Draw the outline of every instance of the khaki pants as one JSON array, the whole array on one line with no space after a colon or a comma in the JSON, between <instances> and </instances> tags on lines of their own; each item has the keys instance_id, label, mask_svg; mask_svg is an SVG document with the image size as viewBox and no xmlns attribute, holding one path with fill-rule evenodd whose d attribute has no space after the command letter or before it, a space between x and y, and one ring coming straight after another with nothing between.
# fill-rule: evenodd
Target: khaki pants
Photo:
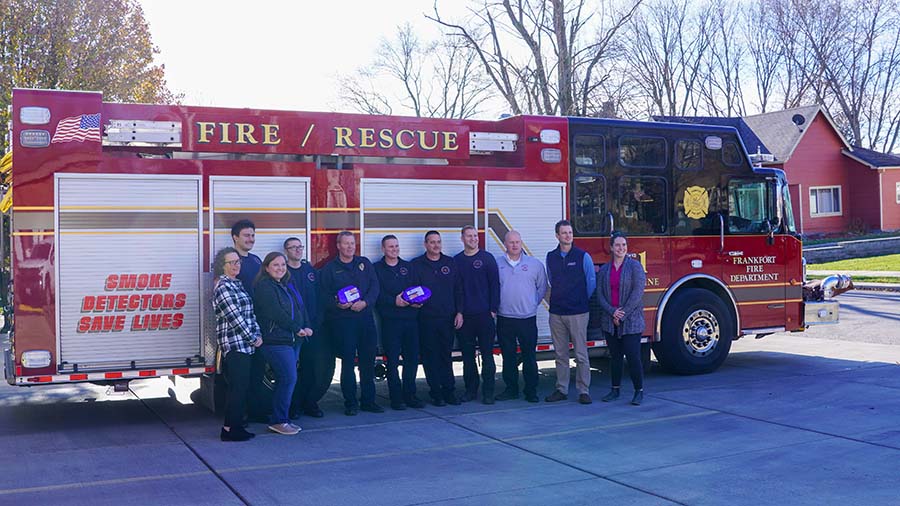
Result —
<instances>
[{"instance_id":1,"label":"khaki pants","mask_svg":"<svg viewBox=\"0 0 900 506\"><path fill-rule=\"evenodd\" d=\"M559 315L550 313L549 318L549 324L556 357L556 370L557 380L556 387L562 394L568 394L570 375L570 364L569 341L573 343L576 361L576 388L579 394L588 394L589 390L591 377L589 360L586 341L589 313L585 313L573 315Z\"/></svg>"}]
</instances>

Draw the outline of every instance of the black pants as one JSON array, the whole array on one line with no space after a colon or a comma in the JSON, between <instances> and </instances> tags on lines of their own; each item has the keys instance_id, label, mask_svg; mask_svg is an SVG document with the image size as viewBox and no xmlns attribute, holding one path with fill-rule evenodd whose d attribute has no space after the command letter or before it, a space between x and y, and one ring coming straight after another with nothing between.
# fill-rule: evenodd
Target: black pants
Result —
<instances>
[{"instance_id":1,"label":"black pants","mask_svg":"<svg viewBox=\"0 0 900 506\"><path fill-rule=\"evenodd\" d=\"M522 369L524 380L524 393L526 397L536 396L538 380L538 369L536 361L537 329L536 316L522 319L497 316L497 333L501 348L503 360L503 370L502 374L506 390L518 394L518 386L517 347L521 347Z\"/></svg>"},{"instance_id":2,"label":"black pants","mask_svg":"<svg viewBox=\"0 0 900 506\"><path fill-rule=\"evenodd\" d=\"M619 387L621 383L621 379L623 371L623 356L627 359L631 378L635 391L642 390L643 386L643 369L641 357L641 349L640 334L627 334L618 338L608 333L604 332L604 336L606 340L610 355L611 381L613 387Z\"/></svg>"},{"instance_id":3,"label":"black pants","mask_svg":"<svg viewBox=\"0 0 900 506\"><path fill-rule=\"evenodd\" d=\"M315 409L319 400L325 395L331 385L335 369L335 356L329 337L323 329L314 329L314 335L302 345L300 356L300 367L297 385L293 394L291 412L296 413L304 409Z\"/></svg>"},{"instance_id":4,"label":"black pants","mask_svg":"<svg viewBox=\"0 0 900 506\"><path fill-rule=\"evenodd\" d=\"M452 347L454 336L453 317L433 318L420 316L418 320L419 325L420 347L423 366L432 399L445 399L454 395L455 379L452 367Z\"/></svg>"},{"instance_id":5,"label":"black pants","mask_svg":"<svg viewBox=\"0 0 900 506\"><path fill-rule=\"evenodd\" d=\"M465 315L462 328L458 330L458 335L463 358L463 374L466 391L471 398L476 396L479 385L479 375L475 355L476 344L481 352L482 364L481 379L483 383L482 391L484 396L493 396L494 392L496 368L493 355L496 330L493 318L489 312L478 314Z\"/></svg>"},{"instance_id":6,"label":"black pants","mask_svg":"<svg viewBox=\"0 0 900 506\"><path fill-rule=\"evenodd\" d=\"M355 362L358 358L360 395L359 404L368 405L375 403L374 367L377 348L377 333L373 318L370 314L365 316L335 319L331 321L331 328L335 341L340 344L341 370L340 381L345 407L359 406L356 397L357 387L355 367Z\"/></svg>"},{"instance_id":7,"label":"black pants","mask_svg":"<svg viewBox=\"0 0 900 506\"><path fill-rule=\"evenodd\" d=\"M249 418L257 420L267 419L272 407L271 402L271 394L267 392L264 383L266 361L262 353L257 350L251 357L251 364L249 374L249 385L246 395L246 410Z\"/></svg>"},{"instance_id":8,"label":"black pants","mask_svg":"<svg viewBox=\"0 0 900 506\"><path fill-rule=\"evenodd\" d=\"M226 404L224 426L231 428L242 426L247 397L247 393L250 381L252 361L253 355L230 350L224 357L224 372L227 384Z\"/></svg>"},{"instance_id":9,"label":"black pants","mask_svg":"<svg viewBox=\"0 0 900 506\"><path fill-rule=\"evenodd\" d=\"M419 357L419 327L416 319L382 318L382 343L387 359L387 377L390 397L392 404L416 397L416 380ZM403 364L402 383L398 372L401 354L403 358Z\"/></svg>"}]
</instances>

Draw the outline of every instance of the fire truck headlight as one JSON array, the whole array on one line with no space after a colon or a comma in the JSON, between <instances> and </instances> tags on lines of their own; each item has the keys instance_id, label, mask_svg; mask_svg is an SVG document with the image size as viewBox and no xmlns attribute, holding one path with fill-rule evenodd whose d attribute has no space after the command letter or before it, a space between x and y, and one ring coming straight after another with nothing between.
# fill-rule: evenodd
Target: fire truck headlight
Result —
<instances>
[{"instance_id":1,"label":"fire truck headlight","mask_svg":"<svg viewBox=\"0 0 900 506\"><path fill-rule=\"evenodd\" d=\"M541 130L540 135L540 141L544 144L558 144L561 138L558 130L549 129L545 130Z\"/></svg>"},{"instance_id":2,"label":"fire truck headlight","mask_svg":"<svg viewBox=\"0 0 900 506\"><path fill-rule=\"evenodd\" d=\"M31 350L22 353L22 365L27 368L40 368L49 366L51 362L51 355L49 350Z\"/></svg>"},{"instance_id":3,"label":"fire truck headlight","mask_svg":"<svg viewBox=\"0 0 900 506\"><path fill-rule=\"evenodd\" d=\"M560 150L553 148L546 148L541 150L541 160L546 163L559 163L562 159Z\"/></svg>"}]
</instances>

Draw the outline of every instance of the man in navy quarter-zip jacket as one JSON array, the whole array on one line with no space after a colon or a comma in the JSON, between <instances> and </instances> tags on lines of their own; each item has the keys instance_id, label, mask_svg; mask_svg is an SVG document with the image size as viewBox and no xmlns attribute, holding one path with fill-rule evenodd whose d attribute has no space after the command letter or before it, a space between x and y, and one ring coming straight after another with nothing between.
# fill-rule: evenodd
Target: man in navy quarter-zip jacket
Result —
<instances>
[{"instance_id":1,"label":"man in navy quarter-zip jacket","mask_svg":"<svg viewBox=\"0 0 900 506\"><path fill-rule=\"evenodd\" d=\"M341 231L337 236L338 255L321 270L322 299L325 303L325 313L333 338L337 340L341 358L341 388L345 405L345 416L356 416L360 410L377 413L385 411L375 402L374 365L377 348L377 333L374 322L373 309L379 293L378 281L372 264L367 258L355 255L356 243L354 235L348 231ZM358 289L360 298L354 302L340 303L337 297L338 290L352 285ZM354 361L357 356L360 373L360 401L356 399L356 377Z\"/></svg>"},{"instance_id":2,"label":"man in navy quarter-zip jacket","mask_svg":"<svg viewBox=\"0 0 900 506\"><path fill-rule=\"evenodd\" d=\"M573 244L574 236L573 229L569 220L560 220L555 226L559 247L547 253L546 262L550 287L549 313L551 334L555 351L557 381L555 391L545 398L545 402L555 402L567 399L570 374L570 365L569 342L572 342L576 358L576 387L579 394L578 401L583 404L590 404L592 400L589 393L590 381L590 368L586 341L589 312L588 300L596 288L596 276L590 255Z\"/></svg>"},{"instance_id":3,"label":"man in navy quarter-zip jacket","mask_svg":"<svg viewBox=\"0 0 900 506\"><path fill-rule=\"evenodd\" d=\"M426 253L413 260L413 265L420 278L421 283L432 291L432 297L424 303L418 314L421 355L432 402L435 406L456 405L460 403L455 394L455 381L452 365L452 348L454 336L454 329L459 329L463 324L463 316L460 310L463 306L463 291L456 264L452 258L442 253L442 240L439 232L433 230L426 233L425 238Z\"/></svg>"},{"instance_id":4,"label":"man in navy quarter-zip jacket","mask_svg":"<svg viewBox=\"0 0 900 506\"><path fill-rule=\"evenodd\" d=\"M479 375L475 355L476 342L481 353L482 361L482 403L493 404L496 369L493 354L496 331L494 319L498 310L500 294L498 267L494 256L480 249L477 229L473 226L467 225L461 229L461 238L465 249L454 257L463 285L463 306L460 312L463 314L464 322L458 333L463 356L465 392L464 401L472 401L476 399L479 385Z\"/></svg>"}]
</instances>

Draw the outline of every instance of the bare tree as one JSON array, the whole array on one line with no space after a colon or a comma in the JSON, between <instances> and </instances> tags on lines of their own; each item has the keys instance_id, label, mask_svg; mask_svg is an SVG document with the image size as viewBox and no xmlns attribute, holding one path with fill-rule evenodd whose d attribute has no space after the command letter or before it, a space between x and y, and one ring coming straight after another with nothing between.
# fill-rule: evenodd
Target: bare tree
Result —
<instances>
[{"instance_id":1,"label":"bare tree","mask_svg":"<svg viewBox=\"0 0 900 506\"><path fill-rule=\"evenodd\" d=\"M738 116L744 114L746 110L743 93L744 64L746 48L739 26L745 21L739 9L734 9L732 5L724 0L712 0L701 10L709 17L708 34L709 43L703 57L704 63L703 78L698 91L704 97L706 112L720 116Z\"/></svg>"},{"instance_id":2,"label":"bare tree","mask_svg":"<svg viewBox=\"0 0 900 506\"><path fill-rule=\"evenodd\" d=\"M637 87L641 89L648 103L647 112L651 114L672 115L698 114L701 108L698 90L704 55L708 52L710 41L710 28L707 16L696 16L691 14L689 0L670 1L656 0L645 5L629 25L625 61Z\"/></svg>"},{"instance_id":3,"label":"bare tree","mask_svg":"<svg viewBox=\"0 0 900 506\"><path fill-rule=\"evenodd\" d=\"M374 64L361 68L351 75L338 77L338 83L342 102L353 109L368 114L392 114L398 111L421 117L469 118L478 114L484 104L490 97L490 85L477 64L474 52L449 40L423 42L414 32L410 24L399 26L393 40L383 39L379 45Z\"/></svg>"},{"instance_id":4,"label":"bare tree","mask_svg":"<svg viewBox=\"0 0 900 506\"><path fill-rule=\"evenodd\" d=\"M529 113L571 115L586 115L605 101L597 96L610 72L617 36L643 0L627 0L623 2L604 0L590 3L580 0L568 4L563 0L485 0L476 7L470 8L467 20L453 21L443 18L436 4L431 19L447 29L477 54L482 67L496 90L504 99L514 114Z\"/></svg>"},{"instance_id":5,"label":"bare tree","mask_svg":"<svg viewBox=\"0 0 900 506\"><path fill-rule=\"evenodd\" d=\"M770 102L774 97L777 77L784 71L785 49L779 42L777 30L777 21L773 19L773 14L767 0L756 0L744 9L743 37L747 42L747 50L752 68L756 95L758 102L758 112L766 113Z\"/></svg>"},{"instance_id":6,"label":"bare tree","mask_svg":"<svg viewBox=\"0 0 900 506\"><path fill-rule=\"evenodd\" d=\"M897 67L900 62L900 14L896 0L826 0L818 2L806 2L802 0L771 0L778 15L780 37L790 58L802 80L814 93L816 101L827 106L843 132L852 143L887 151L897 148L900 113L900 78Z\"/></svg>"}]
</instances>

